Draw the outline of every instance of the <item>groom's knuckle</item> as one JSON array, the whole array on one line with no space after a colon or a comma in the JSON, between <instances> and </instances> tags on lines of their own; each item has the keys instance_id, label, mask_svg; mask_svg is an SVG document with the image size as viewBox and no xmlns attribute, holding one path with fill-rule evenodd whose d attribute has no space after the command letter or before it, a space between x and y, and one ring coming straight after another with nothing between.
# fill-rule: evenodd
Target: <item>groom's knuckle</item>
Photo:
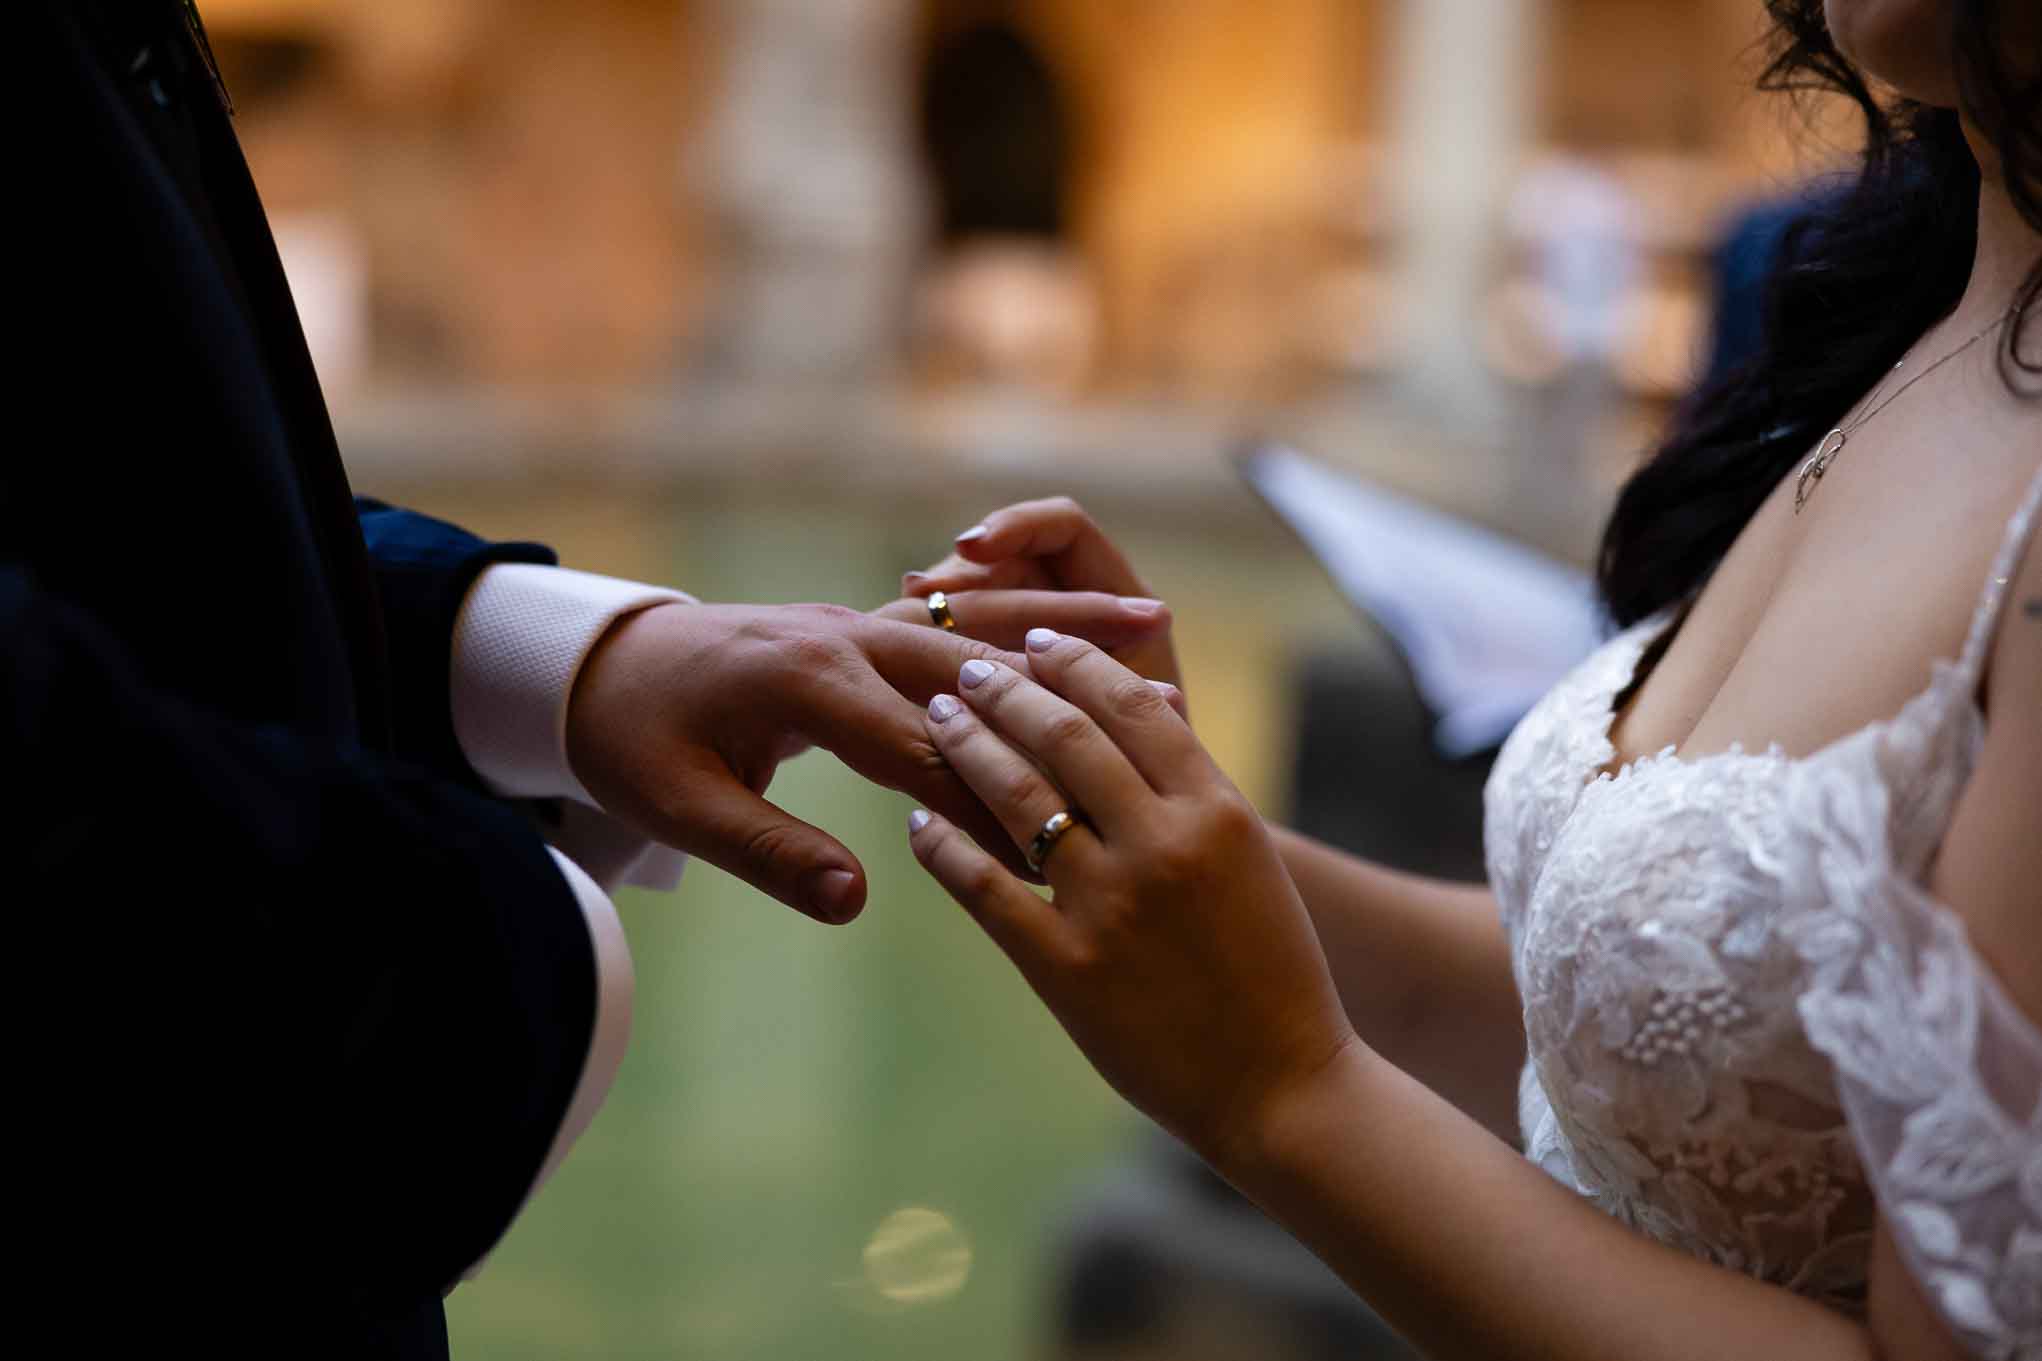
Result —
<instances>
[{"instance_id":1,"label":"groom's knuckle","mask_svg":"<svg viewBox=\"0 0 2042 1361\"><path fill-rule=\"evenodd\" d=\"M905 741L903 750L905 758L911 770L920 775L941 775L949 772L949 764L938 744L925 736L910 736Z\"/></svg>"},{"instance_id":2,"label":"groom's knuckle","mask_svg":"<svg viewBox=\"0 0 2042 1361\"><path fill-rule=\"evenodd\" d=\"M1103 969L1104 955L1100 945L1093 939L1067 947L1063 963L1064 972L1075 978L1084 979L1095 976Z\"/></svg>"},{"instance_id":3,"label":"groom's knuckle","mask_svg":"<svg viewBox=\"0 0 2042 1361\"><path fill-rule=\"evenodd\" d=\"M856 651L841 637L827 632L806 630L790 637L783 646L782 657L786 674L797 682L842 674Z\"/></svg>"},{"instance_id":4,"label":"groom's knuckle","mask_svg":"<svg viewBox=\"0 0 2042 1361\"><path fill-rule=\"evenodd\" d=\"M740 849L740 860L758 877L770 877L793 867L793 854L797 839L793 829L785 824L771 823L751 830L745 837Z\"/></svg>"},{"instance_id":5,"label":"groom's knuckle","mask_svg":"<svg viewBox=\"0 0 2042 1361\"><path fill-rule=\"evenodd\" d=\"M925 606L918 596L904 596L899 600L890 600L874 611L874 615L891 624L912 624L929 616L929 606Z\"/></svg>"},{"instance_id":6,"label":"groom's knuckle","mask_svg":"<svg viewBox=\"0 0 2042 1361\"><path fill-rule=\"evenodd\" d=\"M806 606L805 611L811 615L816 626L833 631L847 631L857 626L863 619L863 613L843 604L823 602Z\"/></svg>"},{"instance_id":7,"label":"groom's knuckle","mask_svg":"<svg viewBox=\"0 0 2042 1361\"><path fill-rule=\"evenodd\" d=\"M1005 654L998 648L989 643L977 639L958 638L962 660L982 660L1000 664Z\"/></svg>"},{"instance_id":8,"label":"groom's knuckle","mask_svg":"<svg viewBox=\"0 0 2042 1361\"><path fill-rule=\"evenodd\" d=\"M1100 942L1090 930L1082 932L1071 932L1048 948L1059 971L1075 976L1081 976L1099 968L1104 959Z\"/></svg>"},{"instance_id":9,"label":"groom's knuckle","mask_svg":"<svg viewBox=\"0 0 2042 1361\"><path fill-rule=\"evenodd\" d=\"M699 834L705 830L702 823L703 808L699 792L682 780L668 780L661 783L651 791L652 819L656 825L666 830L669 836L679 839L691 833Z\"/></svg>"}]
</instances>

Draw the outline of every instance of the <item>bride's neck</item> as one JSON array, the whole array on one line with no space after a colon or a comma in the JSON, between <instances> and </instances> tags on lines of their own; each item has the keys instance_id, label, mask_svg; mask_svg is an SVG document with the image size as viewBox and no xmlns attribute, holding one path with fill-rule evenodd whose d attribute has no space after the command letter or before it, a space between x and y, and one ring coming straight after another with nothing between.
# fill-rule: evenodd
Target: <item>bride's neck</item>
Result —
<instances>
[{"instance_id":1,"label":"bride's neck","mask_svg":"<svg viewBox=\"0 0 2042 1361\"><path fill-rule=\"evenodd\" d=\"M1967 331L1987 324L2013 304L2020 289L2042 258L2042 231L2023 217L2015 205L2002 176L1999 158L1988 140L1967 124L1965 132L1981 170L1977 242L1972 271L1964 294L1947 324Z\"/></svg>"}]
</instances>

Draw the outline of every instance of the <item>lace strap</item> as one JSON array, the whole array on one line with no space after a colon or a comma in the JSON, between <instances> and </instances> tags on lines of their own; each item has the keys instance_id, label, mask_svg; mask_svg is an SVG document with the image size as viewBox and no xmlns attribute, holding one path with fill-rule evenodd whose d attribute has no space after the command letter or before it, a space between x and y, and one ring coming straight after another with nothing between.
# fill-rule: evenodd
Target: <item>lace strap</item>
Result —
<instances>
[{"instance_id":1,"label":"lace strap","mask_svg":"<svg viewBox=\"0 0 2042 1361\"><path fill-rule=\"evenodd\" d=\"M2042 518L2042 470L2038 470L2021 503L2009 523L1978 603L1959 664L1960 671L1974 688L2009 587L2038 518Z\"/></svg>"}]
</instances>

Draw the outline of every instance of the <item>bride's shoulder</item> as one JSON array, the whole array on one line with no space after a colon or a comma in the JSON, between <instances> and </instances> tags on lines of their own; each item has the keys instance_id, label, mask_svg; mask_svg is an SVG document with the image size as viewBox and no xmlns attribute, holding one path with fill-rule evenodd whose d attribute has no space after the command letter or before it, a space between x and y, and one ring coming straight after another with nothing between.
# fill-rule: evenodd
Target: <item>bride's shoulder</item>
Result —
<instances>
[{"instance_id":1,"label":"bride's shoulder","mask_svg":"<svg viewBox=\"0 0 2042 1361\"><path fill-rule=\"evenodd\" d=\"M1952 906L1964 920L1975 947L2005 985L2010 996L2033 1023L2042 1028L2042 890L2042 761L2042 548L2037 547L2038 525L2024 524L2025 540L2009 540L2018 555L2003 584L1995 579L1994 610L1979 621L1990 628L1981 694L1986 719L1983 745L1939 853L1934 878L1935 895ZM2030 495L2026 508L2033 518L2042 518L2041 498Z\"/></svg>"},{"instance_id":2,"label":"bride's shoulder","mask_svg":"<svg viewBox=\"0 0 2042 1361\"><path fill-rule=\"evenodd\" d=\"M2030 461L2013 495L2018 498L2012 516L1997 532L1999 547L1975 625L1992 631L1984 638L1983 697L1988 714L2012 720L2018 729L2042 729L2042 541L2042 463Z\"/></svg>"}]
</instances>

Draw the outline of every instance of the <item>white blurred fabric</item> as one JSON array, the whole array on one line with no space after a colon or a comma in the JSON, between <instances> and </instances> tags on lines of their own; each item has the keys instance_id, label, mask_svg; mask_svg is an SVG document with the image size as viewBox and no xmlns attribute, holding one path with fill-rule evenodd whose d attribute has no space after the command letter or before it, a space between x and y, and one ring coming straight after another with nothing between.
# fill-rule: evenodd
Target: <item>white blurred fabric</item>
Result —
<instances>
[{"instance_id":1,"label":"white blurred fabric","mask_svg":"<svg viewBox=\"0 0 2042 1361\"><path fill-rule=\"evenodd\" d=\"M1436 718L1434 742L1443 755L1456 759L1496 747L1523 715L1599 642L1601 627L1593 582L1586 574L1486 528L1360 481L1280 445L1266 445L1245 459L1241 470L1253 488L1311 549L1347 597L1381 624L1405 660L1421 699Z\"/></svg>"}]
</instances>

